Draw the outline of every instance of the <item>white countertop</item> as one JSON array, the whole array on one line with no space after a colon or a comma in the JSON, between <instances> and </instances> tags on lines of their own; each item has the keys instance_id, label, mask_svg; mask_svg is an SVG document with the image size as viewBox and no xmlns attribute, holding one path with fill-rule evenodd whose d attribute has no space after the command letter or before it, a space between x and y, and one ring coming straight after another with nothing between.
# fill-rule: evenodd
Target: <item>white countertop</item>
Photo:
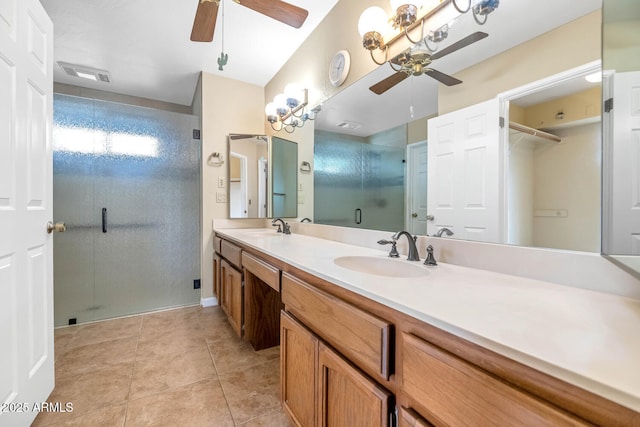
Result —
<instances>
[{"instance_id":1,"label":"white countertop","mask_svg":"<svg viewBox=\"0 0 640 427\"><path fill-rule=\"evenodd\" d=\"M276 234L273 229L216 229L217 233L234 239L298 268L510 358L640 412L640 300L633 299L530 279L442 263L432 267L400 258L395 261L428 270L427 276L415 278L399 278L379 276L356 272L336 265L333 259L343 256L374 256L386 261L388 252L297 234L288 235Z\"/></svg>"}]
</instances>

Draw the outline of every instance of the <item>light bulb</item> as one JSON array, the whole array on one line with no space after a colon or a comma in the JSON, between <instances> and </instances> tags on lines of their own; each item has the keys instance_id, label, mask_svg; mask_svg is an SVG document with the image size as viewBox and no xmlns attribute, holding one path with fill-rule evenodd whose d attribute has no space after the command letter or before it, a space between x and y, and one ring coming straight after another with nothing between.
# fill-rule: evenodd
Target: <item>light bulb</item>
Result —
<instances>
[{"instance_id":1,"label":"light bulb","mask_svg":"<svg viewBox=\"0 0 640 427\"><path fill-rule=\"evenodd\" d=\"M388 20L387 15L382 8L373 6L375 7L370 7L364 10L360 16L358 23L358 30L361 36L364 36L366 33L374 31L382 35L385 34L388 24Z\"/></svg>"},{"instance_id":2,"label":"light bulb","mask_svg":"<svg viewBox=\"0 0 640 427\"><path fill-rule=\"evenodd\" d=\"M275 105L277 109L283 108L287 108L286 96L283 94L279 94L274 97L274 101L273 102Z\"/></svg>"},{"instance_id":3,"label":"light bulb","mask_svg":"<svg viewBox=\"0 0 640 427\"><path fill-rule=\"evenodd\" d=\"M268 116L275 116L276 114L276 107L275 103L271 102L265 106L265 114Z\"/></svg>"},{"instance_id":4,"label":"light bulb","mask_svg":"<svg viewBox=\"0 0 640 427\"><path fill-rule=\"evenodd\" d=\"M298 106L302 101L302 91L299 84L295 83L290 83L284 88L284 93L286 100L286 102L289 108L294 108Z\"/></svg>"}]
</instances>

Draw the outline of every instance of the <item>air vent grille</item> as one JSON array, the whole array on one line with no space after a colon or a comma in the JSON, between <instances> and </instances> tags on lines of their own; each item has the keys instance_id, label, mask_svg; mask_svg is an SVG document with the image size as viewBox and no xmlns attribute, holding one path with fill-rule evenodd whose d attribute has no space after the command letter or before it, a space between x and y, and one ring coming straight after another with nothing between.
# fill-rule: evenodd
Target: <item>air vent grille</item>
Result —
<instances>
[{"instance_id":1,"label":"air vent grille","mask_svg":"<svg viewBox=\"0 0 640 427\"><path fill-rule=\"evenodd\" d=\"M57 63L66 74L72 77L82 78L87 80L106 83L110 83L111 81L110 73L108 71L81 65L68 63L59 61Z\"/></svg>"}]
</instances>

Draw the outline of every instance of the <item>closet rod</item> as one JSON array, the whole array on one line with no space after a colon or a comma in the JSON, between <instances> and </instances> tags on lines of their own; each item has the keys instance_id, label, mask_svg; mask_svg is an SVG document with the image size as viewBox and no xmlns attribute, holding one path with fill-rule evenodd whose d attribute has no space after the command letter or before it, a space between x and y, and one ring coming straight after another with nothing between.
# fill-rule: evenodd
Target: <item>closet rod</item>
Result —
<instances>
[{"instance_id":1,"label":"closet rod","mask_svg":"<svg viewBox=\"0 0 640 427\"><path fill-rule=\"evenodd\" d=\"M514 122L509 121L509 127L514 130L522 132L538 137L549 140L555 142L561 142L561 138L555 135L542 131Z\"/></svg>"}]
</instances>

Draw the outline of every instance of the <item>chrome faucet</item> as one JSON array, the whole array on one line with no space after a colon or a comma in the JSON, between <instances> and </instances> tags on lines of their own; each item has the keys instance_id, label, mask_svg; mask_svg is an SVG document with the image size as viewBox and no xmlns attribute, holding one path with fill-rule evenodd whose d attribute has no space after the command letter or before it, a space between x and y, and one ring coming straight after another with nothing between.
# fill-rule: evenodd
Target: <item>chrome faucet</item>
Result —
<instances>
[{"instance_id":1,"label":"chrome faucet","mask_svg":"<svg viewBox=\"0 0 640 427\"><path fill-rule=\"evenodd\" d=\"M406 235L409 245L409 251L408 255L407 260L414 261L420 261L418 251L416 246L416 242L417 236L413 236L406 231L399 231L393 235L392 238L393 241L397 241L402 235Z\"/></svg>"},{"instance_id":2,"label":"chrome faucet","mask_svg":"<svg viewBox=\"0 0 640 427\"><path fill-rule=\"evenodd\" d=\"M281 218L277 218L272 220L272 226L278 226L278 228L277 232L279 233L283 233L289 235L291 234L290 228L289 224L284 222ZM275 224L278 222L282 223L282 228L280 224Z\"/></svg>"},{"instance_id":3,"label":"chrome faucet","mask_svg":"<svg viewBox=\"0 0 640 427\"><path fill-rule=\"evenodd\" d=\"M442 237L442 235L443 233L447 235L448 236L452 236L454 233L449 229L445 227L443 227L438 230L434 236L437 237Z\"/></svg>"}]
</instances>

